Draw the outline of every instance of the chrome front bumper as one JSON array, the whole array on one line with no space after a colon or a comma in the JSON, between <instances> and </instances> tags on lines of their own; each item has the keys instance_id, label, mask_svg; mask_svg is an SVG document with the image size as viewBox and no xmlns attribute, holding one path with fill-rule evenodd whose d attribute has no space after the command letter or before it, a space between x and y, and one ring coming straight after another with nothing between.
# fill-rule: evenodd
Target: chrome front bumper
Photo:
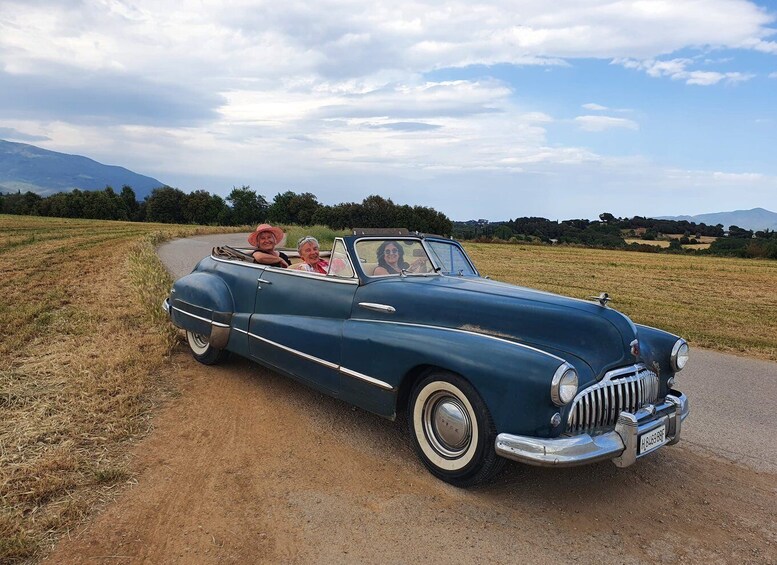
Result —
<instances>
[{"instance_id":1,"label":"chrome front bumper","mask_svg":"<svg viewBox=\"0 0 777 565\"><path fill-rule=\"evenodd\" d=\"M689 405L687 397L683 394L673 390L661 405L649 405L632 414L627 412L620 412L614 431L594 436L583 434L570 437L548 438L540 438L507 434L498 434L495 444L496 453L503 457L524 463L541 466L568 467L610 459L620 468L633 464L642 454L638 453L639 437L663 425L665 429L666 444L673 444L680 440L681 424L689 414Z\"/></svg>"}]
</instances>

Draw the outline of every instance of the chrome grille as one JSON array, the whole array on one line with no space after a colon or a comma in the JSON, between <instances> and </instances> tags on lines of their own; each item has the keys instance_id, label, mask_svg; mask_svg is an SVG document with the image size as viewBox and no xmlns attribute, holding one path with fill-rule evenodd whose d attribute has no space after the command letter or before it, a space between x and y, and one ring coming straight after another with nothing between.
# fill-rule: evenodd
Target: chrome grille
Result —
<instances>
[{"instance_id":1,"label":"chrome grille","mask_svg":"<svg viewBox=\"0 0 777 565\"><path fill-rule=\"evenodd\" d=\"M614 426L621 411L634 413L645 405L656 402L659 391L659 376L640 364L608 372L602 380L578 393L572 402L569 414L567 432L573 434L588 432L601 428Z\"/></svg>"}]
</instances>

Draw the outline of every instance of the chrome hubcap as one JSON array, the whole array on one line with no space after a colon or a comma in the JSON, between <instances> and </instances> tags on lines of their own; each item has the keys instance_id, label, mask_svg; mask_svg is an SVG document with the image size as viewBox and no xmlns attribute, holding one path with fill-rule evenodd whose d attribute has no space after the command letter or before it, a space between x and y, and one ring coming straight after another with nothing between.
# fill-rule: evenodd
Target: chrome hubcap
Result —
<instances>
[{"instance_id":1,"label":"chrome hubcap","mask_svg":"<svg viewBox=\"0 0 777 565\"><path fill-rule=\"evenodd\" d=\"M438 392L431 396L425 405L423 419L426 435L430 443L438 453L449 458L459 457L466 451L470 444L472 437L472 426L469 414L459 399L445 392Z\"/></svg>"},{"instance_id":2,"label":"chrome hubcap","mask_svg":"<svg viewBox=\"0 0 777 565\"><path fill-rule=\"evenodd\" d=\"M198 354L203 354L208 348L209 344L206 338L202 335L191 332L187 332L187 338L188 338L190 347Z\"/></svg>"}]
</instances>

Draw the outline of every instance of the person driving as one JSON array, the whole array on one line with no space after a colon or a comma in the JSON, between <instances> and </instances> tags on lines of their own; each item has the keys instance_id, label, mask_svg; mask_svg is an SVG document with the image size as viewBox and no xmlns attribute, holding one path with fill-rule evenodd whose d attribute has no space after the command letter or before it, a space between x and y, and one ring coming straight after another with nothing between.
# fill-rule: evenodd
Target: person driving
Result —
<instances>
[{"instance_id":1,"label":"person driving","mask_svg":"<svg viewBox=\"0 0 777 565\"><path fill-rule=\"evenodd\" d=\"M251 253L256 263L283 268L288 268L290 264L288 256L281 252L276 251L275 248L284 238L285 234L280 228L272 226L268 224L260 224L248 237L249 244L257 249Z\"/></svg>"},{"instance_id":2,"label":"person driving","mask_svg":"<svg viewBox=\"0 0 777 565\"><path fill-rule=\"evenodd\" d=\"M377 276L393 274L400 274L402 269L406 269L410 266L404 260L404 251L399 243L395 241L384 241L378 248L376 253L378 265L373 271L373 275Z\"/></svg>"},{"instance_id":3,"label":"person driving","mask_svg":"<svg viewBox=\"0 0 777 565\"><path fill-rule=\"evenodd\" d=\"M390 240L382 243L377 250L377 257L378 265L373 272L373 276L382 276L386 275L399 274L403 271L411 273L422 273L427 272L427 261L425 253L423 257L418 257L410 264L404 260L404 247L400 242ZM424 253L419 247L413 251Z\"/></svg>"}]
</instances>

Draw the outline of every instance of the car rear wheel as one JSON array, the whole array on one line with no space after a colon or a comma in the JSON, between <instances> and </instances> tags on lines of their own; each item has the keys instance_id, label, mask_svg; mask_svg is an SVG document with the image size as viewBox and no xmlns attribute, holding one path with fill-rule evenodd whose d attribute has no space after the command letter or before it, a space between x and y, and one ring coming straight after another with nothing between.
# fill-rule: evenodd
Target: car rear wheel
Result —
<instances>
[{"instance_id":1,"label":"car rear wheel","mask_svg":"<svg viewBox=\"0 0 777 565\"><path fill-rule=\"evenodd\" d=\"M494 448L496 430L489 412L476 390L464 378L452 373L440 371L428 375L415 385L410 398L408 414L408 423L416 451L429 471L442 480L459 487L467 487L487 481L502 468L505 460L496 455Z\"/></svg>"},{"instance_id":2,"label":"car rear wheel","mask_svg":"<svg viewBox=\"0 0 777 565\"><path fill-rule=\"evenodd\" d=\"M188 344L194 358L201 363L208 365L214 365L224 360L228 353L226 350L216 348L211 346L207 337L201 334L195 333L187 330L186 333Z\"/></svg>"}]
</instances>

